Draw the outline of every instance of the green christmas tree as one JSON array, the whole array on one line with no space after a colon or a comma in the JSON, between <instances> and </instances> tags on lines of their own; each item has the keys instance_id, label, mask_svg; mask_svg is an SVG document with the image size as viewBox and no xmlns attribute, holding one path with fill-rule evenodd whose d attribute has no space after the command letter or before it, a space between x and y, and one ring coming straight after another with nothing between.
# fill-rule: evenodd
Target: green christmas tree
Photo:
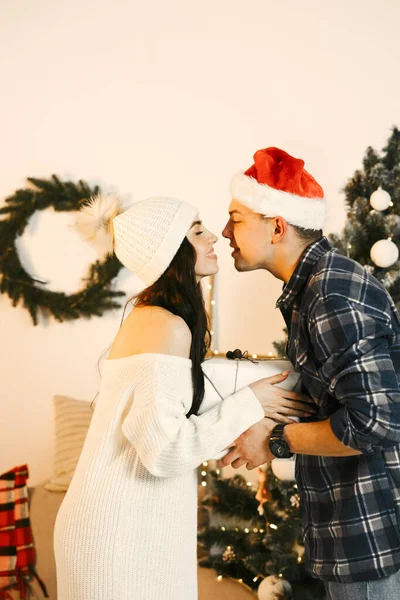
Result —
<instances>
[{"instance_id":1,"label":"green christmas tree","mask_svg":"<svg viewBox=\"0 0 400 600\"><path fill-rule=\"evenodd\" d=\"M285 359L287 358L286 354L287 336L288 332L287 328L284 328L283 332L285 336L286 337L282 340L273 342L273 346L275 350L275 355L279 358Z\"/></svg>"},{"instance_id":2,"label":"green christmas tree","mask_svg":"<svg viewBox=\"0 0 400 600\"><path fill-rule=\"evenodd\" d=\"M239 474L226 480L214 471L210 472L208 480L209 492L202 503L208 510L209 517L208 524L199 534L199 542L206 552L206 556L199 562L201 566L214 569L218 576L228 576L239 580L255 591L264 579L273 576L281 579L285 584L286 593L280 597L287 599L306 600L321 599L325 597L323 584L306 573L302 556L303 550L301 524L300 500L295 482L280 481L273 474L271 469L268 465L265 469L259 469L259 486L257 491Z\"/></svg>"},{"instance_id":3,"label":"green christmas tree","mask_svg":"<svg viewBox=\"0 0 400 600\"><path fill-rule=\"evenodd\" d=\"M380 156L372 147L367 148L363 162L363 168L356 171L344 189L346 205L348 209L347 221L341 235L330 234L329 238L332 244L340 251L366 267L388 290L398 307L400 306L400 267L398 259L398 248L400 244L400 130L395 126Z\"/></svg>"}]
</instances>

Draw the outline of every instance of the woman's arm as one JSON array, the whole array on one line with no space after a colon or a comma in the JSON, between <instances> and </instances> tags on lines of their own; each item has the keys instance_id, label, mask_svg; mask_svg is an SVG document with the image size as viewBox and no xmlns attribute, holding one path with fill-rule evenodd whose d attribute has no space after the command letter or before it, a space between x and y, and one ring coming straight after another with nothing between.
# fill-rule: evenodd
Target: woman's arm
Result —
<instances>
[{"instance_id":1,"label":"woman's arm","mask_svg":"<svg viewBox=\"0 0 400 600\"><path fill-rule=\"evenodd\" d=\"M161 477L176 476L190 471L212 456L218 455L234 441L238 436L255 423L263 419L264 415L263 409L252 391L247 387L223 400L216 406L198 416L194 415L186 418L187 402L192 397L191 374L190 363L168 361L159 356L149 356L143 363L139 382L130 394L130 406L122 424L122 433L135 448L143 464L152 475Z\"/></svg>"}]
</instances>

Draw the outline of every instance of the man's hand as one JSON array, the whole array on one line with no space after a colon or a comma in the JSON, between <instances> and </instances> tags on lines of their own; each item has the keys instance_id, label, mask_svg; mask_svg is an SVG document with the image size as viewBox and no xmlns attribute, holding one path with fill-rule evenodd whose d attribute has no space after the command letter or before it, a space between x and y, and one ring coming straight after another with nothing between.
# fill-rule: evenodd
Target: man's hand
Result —
<instances>
[{"instance_id":1,"label":"man's hand","mask_svg":"<svg viewBox=\"0 0 400 600\"><path fill-rule=\"evenodd\" d=\"M246 464L246 468L249 470L253 469L275 458L270 451L268 445L270 435L272 430L275 426L276 422L268 418L264 418L245 431L240 437L235 440L232 450L219 461L222 467L232 464L232 468L238 468Z\"/></svg>"}]
</instances>

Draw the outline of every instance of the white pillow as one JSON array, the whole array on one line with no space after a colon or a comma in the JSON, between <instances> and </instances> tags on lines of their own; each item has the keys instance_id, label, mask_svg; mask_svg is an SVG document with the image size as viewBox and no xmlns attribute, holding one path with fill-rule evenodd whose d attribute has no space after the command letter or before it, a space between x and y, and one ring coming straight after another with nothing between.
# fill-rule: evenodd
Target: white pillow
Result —
<instances>
[{"instance_id":1,"label":"white pillow","mask_svg":"<svg viewBox=\"0 0 400 600\"><path fill-rule=\"evenodd\" d=\"M54 472L50 480L45 486L46 490L57 492L65 492L68 488L75 470L91 420L93 412L90 407L90 402L79 400L64 396L57 395L53 397L55 412L55 426L56 434L55 449Z\"/></svg>"}]
</instances>

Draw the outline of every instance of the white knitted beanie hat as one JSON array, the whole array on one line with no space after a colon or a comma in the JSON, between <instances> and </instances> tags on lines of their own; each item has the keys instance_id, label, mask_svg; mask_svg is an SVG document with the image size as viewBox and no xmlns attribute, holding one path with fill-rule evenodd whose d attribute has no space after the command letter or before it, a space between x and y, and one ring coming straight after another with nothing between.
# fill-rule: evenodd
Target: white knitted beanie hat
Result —
<instances>
[{"instance_id":1,"label":"white knitted beanie hat","mask_svg":"<svg viewBox=\"0 0 400 600\"><path fill-rule=\"evenodd\" d=\"M140 277L148 287L152 285L166 271L198 213L197 208L183 201L168 197L154 197L135 203L123 211L120 200L117 196L98 194L82 207L78 214L76 225L83 237L91 241L106 254L114 252L123 265Z\"/></svg>"}]
</instances>

